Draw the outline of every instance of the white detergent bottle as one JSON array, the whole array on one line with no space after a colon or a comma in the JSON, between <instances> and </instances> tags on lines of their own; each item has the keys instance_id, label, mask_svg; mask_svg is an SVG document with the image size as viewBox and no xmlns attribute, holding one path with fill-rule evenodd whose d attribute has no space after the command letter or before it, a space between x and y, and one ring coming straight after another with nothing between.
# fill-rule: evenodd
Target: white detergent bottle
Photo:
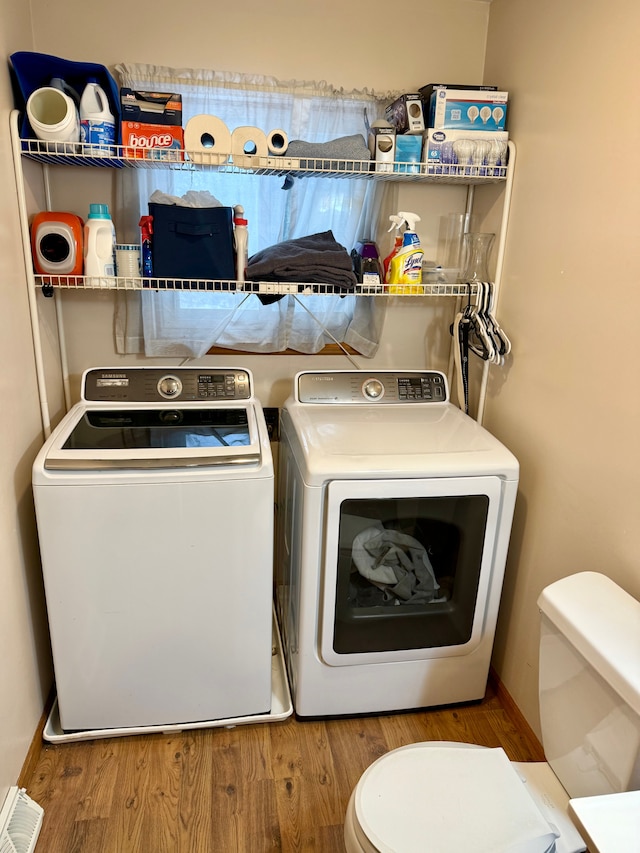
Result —
<instances>
[{"instance_id":1,"label":"white detergent bottle","mask_svg":"<svg viewBox=\"0 0 640 853\"><path fill-rule=\"evenodd\" d=\"M422 262L424 253L420 246L420 240L415 230L416 222L420 221L420 216L407 212L399 212L398 216L406 223L407 227L403 235L403 245L392 258L389 265L388 278L389 285L388 292L399 294L416 294L425 292L422 283Z\"/></svg>"},{"instance_id":2,"label":"white detergent bottle","mask_svg":"<svg viewBox=\"0 0 640 853\"><path fill-rule=\"evenodd\" d=\"M105 92L95 79L90 78L86 85L81 97L79 110L80 116L80 140L83 145L80 153L92 156L109 156L115 141L115 118L111 112L107 96Z\"/></svg>"},{"instance_id":3,"label":"white detergent bottle","mask_svg":"<svg viewBox=\"0 0 640 853\"><path fill-rule=\"evenodd\" d=\"M115 250L116 240L115 229L106 204L90 204L88 216L84 226L84 275L95 280L90 284L105 287L112 286L113 282L107 278L115 276Z\"/></svg>"},{"instance_id":4,"label":"white detergent bottle","mask_svg":"<svg viewBox=\"0 0 640 853\"><path fill-rule=\"evenodd\" d=\"M236 256L236 279L238 283L244 283L245 279L246 269L248 262L248 222L244 215L244 209L242 205L236 205L234 208L234 215L233 219L234 229L234 236Z\"/></svg>"}]
</instances>

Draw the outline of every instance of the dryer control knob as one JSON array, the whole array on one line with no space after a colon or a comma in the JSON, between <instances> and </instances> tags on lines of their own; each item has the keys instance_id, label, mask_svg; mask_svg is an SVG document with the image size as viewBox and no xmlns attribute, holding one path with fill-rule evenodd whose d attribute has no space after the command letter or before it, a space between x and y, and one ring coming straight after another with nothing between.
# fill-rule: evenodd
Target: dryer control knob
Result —
<instances>
[{"instance_id":1,"label":"dryer control knob","mask_svg":"<svg viewBox=\"0 0 640 853\"><path fill-rule=\"evenodd\" d=\"M363 384L362 389L364 396L372 400L378 399L382 397L384 393L384 386L378 379L369 379Z\"/></svg>"},{"instance_id":2,"label":"dryer control knob","mask_svg":"<svg viewBox=\"0 0 640 853\"><path fill-rule=\"evenodd\" d=\"M182 383L176 376L164 376L158 383L158 391L163 398L173 398L179 395L182 390Z\"/></svg>"}]
</instances>

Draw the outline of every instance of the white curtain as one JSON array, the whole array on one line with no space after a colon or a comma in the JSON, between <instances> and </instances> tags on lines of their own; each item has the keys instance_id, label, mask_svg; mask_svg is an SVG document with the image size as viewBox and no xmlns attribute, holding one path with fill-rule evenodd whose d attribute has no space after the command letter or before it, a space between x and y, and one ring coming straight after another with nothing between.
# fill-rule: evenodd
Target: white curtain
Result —
<instances>
[{"instance_id":1,"label":"white curtain","mask_svg":"<svg viewBox=\"0 0 640 853\"><path fill-rule=\"evenodd\" d=\"M345 342L367 357L376 353L384 317L384 300L372 297L338 296L287 296L271 304L263 304L256 295L152 291L118 294L116 314L116 344L119 352L143 352L149 356L201 357L214 345L253 352L277 352L289 348L308 353L315 353L334 340ZM147 201L155 189L177 197L191 191L209 190L224 206L243 205L249 224L249 255L285 240L331 230L335 238L349 253L359 239L374 239L377 217L381 204L382 184L371 180L298 177L286 182L283 177L184 169L155 169L123 170L120 182L118 220L130 241L136 242L138 215L147 213ZM364 110L371 121L383 114L384 106L394 95L361 91L345 93L326 84L301 81L280 82L270 78L204 70L176 69L138 64L117 66L121 84L133 89L181 93L183 100L183 127L194 114L214 115L222 119L230 130L249 124L267 132L282 128L291 140L324 143L360 133L365 135Z\"/></svg>"}]
</instances>

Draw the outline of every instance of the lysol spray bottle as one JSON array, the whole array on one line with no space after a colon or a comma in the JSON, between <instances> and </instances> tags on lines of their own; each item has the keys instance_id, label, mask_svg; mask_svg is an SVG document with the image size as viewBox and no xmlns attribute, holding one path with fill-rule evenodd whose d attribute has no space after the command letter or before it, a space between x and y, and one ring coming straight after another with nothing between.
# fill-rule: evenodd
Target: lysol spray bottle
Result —
<instances>
[{"instance_id":1,"label":"lysol spray bottle","mask_svg":"<svg viewBox=\"0 0 640 853\"><path fill-rule=\"evenodd\" d=\"M402 246L392 258L390 262L388 278L389 283L388 292L402 294L416 294L425 292L422 286L422 262L424 253L420 246L420 241L415 229L415 223L421 220L418 215L406 212L398 212L404 223L408 226L403 235Z\"/></svg>"}]
</instances>

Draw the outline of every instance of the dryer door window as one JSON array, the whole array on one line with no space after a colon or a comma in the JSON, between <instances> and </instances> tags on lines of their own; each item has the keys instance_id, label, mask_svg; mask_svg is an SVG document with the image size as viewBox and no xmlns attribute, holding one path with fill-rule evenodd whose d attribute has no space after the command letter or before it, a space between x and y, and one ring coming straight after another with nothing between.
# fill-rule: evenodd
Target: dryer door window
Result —
<instances>
[{"instance_id":1,"label":"dryer door window","mask_svg":"<svg viewBox=\"0 0 640 853\"><path fill-rule=\"evenodd\" d=\"M474 649L480 640L492 560L501 487L497 477L415 481L365 481L330 484L325 577L326 589L323 613L322 654L327 662L337 665L362 662L374 656L376 661L387 659L437 656Z\"/></svg>"}]
</instances>

